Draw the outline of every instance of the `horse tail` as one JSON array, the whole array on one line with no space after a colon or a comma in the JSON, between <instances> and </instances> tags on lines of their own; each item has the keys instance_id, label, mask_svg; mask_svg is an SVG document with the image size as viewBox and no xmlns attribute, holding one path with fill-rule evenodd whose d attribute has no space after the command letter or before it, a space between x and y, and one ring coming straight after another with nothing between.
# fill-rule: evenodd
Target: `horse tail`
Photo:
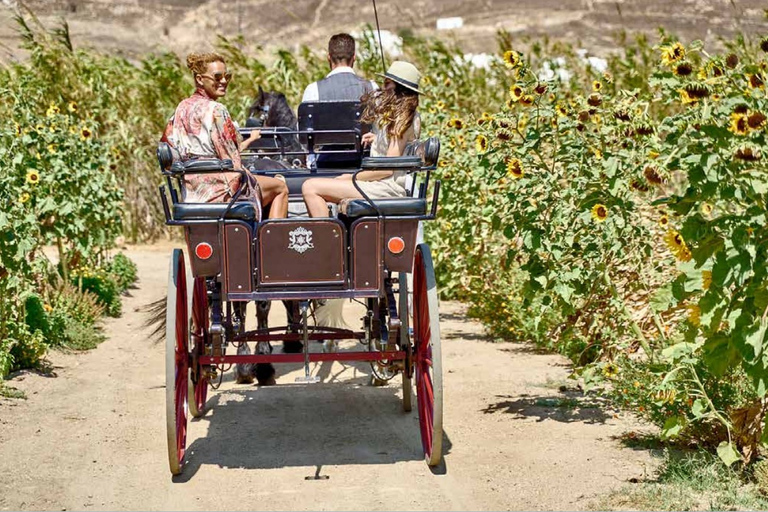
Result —
<instances>
[{"instance_id":1,"label":"horse tail","mask_svg":"<svg viewBox=\"0 0 768 512\"><path fill-rule=\"evenodd\" d=\"M315 312L317 323L318 326L339 328L344 329L349 329L349 327L344 320L343 313L343 309L346 299L330 299L318 307Z\"/></svg>"},{"instance_id":2,"label":"horse tail","mask_svg":"<svg viewBox=\"0 0 768 512\"><path fill-rule=\"evenodd\" d=\"M140 307L139 311L146 314L147 316L141 328L152 328L149 338L153 341L160 342L165 338L166 330L167 299L164 297L155 301Z\"/></svg>"}]
</instances>

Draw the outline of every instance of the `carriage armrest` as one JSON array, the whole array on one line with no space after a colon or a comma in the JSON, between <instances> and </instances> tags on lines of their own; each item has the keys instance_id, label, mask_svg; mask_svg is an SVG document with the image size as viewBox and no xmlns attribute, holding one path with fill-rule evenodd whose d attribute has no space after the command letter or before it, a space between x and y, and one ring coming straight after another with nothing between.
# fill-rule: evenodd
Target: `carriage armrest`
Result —
<instances>
[{"instance_id":1,"label":"carriage armrest","mask_svg":"<svg viewBox=\"0 0 768 512\"><path fill-rule=\"evenodd\" d=\"M372 201L382 214L388 217L395 216L422 216L426 214L427 210L427 200L423 198L403 197L401 198L392 198L376 199ZM366 199L343 199L339 205L339 212L349 218L356 218L364 216L378 216L376 209Z\"/></svg>"},{"instance_id":2,"label":"carriage armrest","mask_svg":"<svg viewBox=\"0 0 768 512\"><path fill-rule=\"evenodd\" d=\"M395 157L368 157L362 159L361 168L364 169L416 169L422 167L422 159L417 156L399 156Z\"/></svg>"},{"instance_id":3,"label":"carriage armrest","mask_svg":"<svg viewBox=\"0 0 768 512\"><path fill-rule=\"evenodd\" d=\"M180 162L176 162L170 167L169 172L173 175L179 175L197 173L222 172L235 171L232 160L206 159L197 159Z\"/></svg>"}]
</instances>

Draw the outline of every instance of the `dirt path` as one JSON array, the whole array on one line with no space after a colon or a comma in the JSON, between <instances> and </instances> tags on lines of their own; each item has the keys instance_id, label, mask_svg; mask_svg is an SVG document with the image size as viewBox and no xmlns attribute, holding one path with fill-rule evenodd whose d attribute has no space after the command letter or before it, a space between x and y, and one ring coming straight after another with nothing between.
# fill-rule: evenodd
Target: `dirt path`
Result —
<instances>
[{"instance_id":1,"label":"dirt path","mask_svg":"<svg viewBox=\"0 0 768 512\"><path fill-rule=\"evenodd\" d=\"M557 407L557 384L568 374L563 358L538 354L525 345L486 343L477 323L467 320L460 304L441 304L445 378L446 466L433 474L422 461L416 413L401 413L399 382L383 388L368 387L366 365L327 364L313 369L324 381L311 387L292 384L299 367L278 368L278 387L235 386L229 371L220 391L213 393L211 411L189 425L188 465L182 478L172 479L168 470L165 433L163 345L148 341L137 307L165 295L169 247L139 247L127 252L139 266L141 283L124 302L124 317L105 322L109 339L89 354L51 354L55 375L20 374L10 384L26 392L28 400L0 400L0 510L111 510L134 509L157 510L393 510L580 509L599 495L651 470L654 461L647 452L623 448L614 438L631 427L630 420L596 408ZM348 322L354 325L357 311L349 307ZM305 480L316 473L330 477L324 480Z\"/></svg>"}]
</instances>

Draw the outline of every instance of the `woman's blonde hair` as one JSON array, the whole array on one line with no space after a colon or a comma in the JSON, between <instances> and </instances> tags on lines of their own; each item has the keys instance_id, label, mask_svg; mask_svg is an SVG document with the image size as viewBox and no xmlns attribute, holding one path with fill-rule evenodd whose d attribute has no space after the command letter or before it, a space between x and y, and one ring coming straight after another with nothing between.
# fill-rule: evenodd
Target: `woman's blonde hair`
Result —
<instances>
[{"instance_id":1,"label":"woman's blonde hair","mask_svg":"<svg viewBox=\"0 0 768 512\"><path fill-rule=\"evenodd\" d=\"M219 62L226 63L223 57L217 53L191 53L187 56L186 61L187 67L191 70L193 74L206 74L208 64L215 62Z\"/></svg>"},{"instance_id":2,"label":"woman's blonde hair","mask_svg":"<svg viewBox=\"0 0 768 512\"><path fill-rule=\"evenodd\" d=\"M361 120L366 123L376 123L385 130L388 137L392 140L401 138L412 124L419 102L419 94L396 83L395 90L379 90L364 95L361 99L365 106Z\"/></svg>"}]
</instances>

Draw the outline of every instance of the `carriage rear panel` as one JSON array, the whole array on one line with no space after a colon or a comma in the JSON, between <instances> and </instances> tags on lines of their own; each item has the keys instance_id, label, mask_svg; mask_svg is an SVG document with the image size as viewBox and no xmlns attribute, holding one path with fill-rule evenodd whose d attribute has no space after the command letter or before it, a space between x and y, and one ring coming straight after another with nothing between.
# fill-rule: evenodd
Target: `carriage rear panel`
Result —
<instances>
[{"instance_id":1,"label":"carriage rear panel","mask_svg":"<svg viewBox=\"0 0 768 512\"><path fill-rule=\"evenodd\" d=\"M258 279L259 286L344 285L346 280L346 255L345 230L342 223L333 219L314 219L288 220L280 219L263 222L259 227L257 236L259 240Z\"/></svg>"},{"instance_id":2,"label":"carriage rear panel","mask_svg":"<svg viewBox=\"0 0 768 512\"><path fill-rule=\"evenodd\" d=\"M193 277L203 276L207 277L214 276L220 273L221 269L221 248L218 235L218 227L215 223L186 226L184 230L187 243ZM195 249L199 244L209 244L211 249L211 255L207 259L203 259L197 256Z\"/></svg>"}]
</instances>

